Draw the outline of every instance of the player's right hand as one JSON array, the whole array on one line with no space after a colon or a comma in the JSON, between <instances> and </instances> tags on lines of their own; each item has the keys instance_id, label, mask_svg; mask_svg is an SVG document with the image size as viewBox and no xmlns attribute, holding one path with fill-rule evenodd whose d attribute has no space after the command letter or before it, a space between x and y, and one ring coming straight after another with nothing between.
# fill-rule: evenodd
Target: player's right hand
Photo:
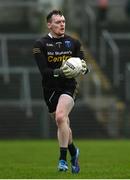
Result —
<instances>
[{"instance_id":1,"label":"player's right hand","mask_svg":"<svg viewBox=\"0 0 130 180\"><path fill-rule=\"evenodd\" d=\"M73 78L74 77L74 73L72 73L72 70L66 66L61 66L61 68L59 68L55 69L53 75L55 78L60 77Z\"/></svg>"},{"instance_id":2,"label":"player's right hand","mask_svg":"<svg viewBox=\"0 0 130 180\"><path fill-rule=\"evenodd\" d=\"M73 78L75 75L72 71L68 66L63 66L59 69L61 69L63 73L66 78Z\"/></svg>"}]
</instances>

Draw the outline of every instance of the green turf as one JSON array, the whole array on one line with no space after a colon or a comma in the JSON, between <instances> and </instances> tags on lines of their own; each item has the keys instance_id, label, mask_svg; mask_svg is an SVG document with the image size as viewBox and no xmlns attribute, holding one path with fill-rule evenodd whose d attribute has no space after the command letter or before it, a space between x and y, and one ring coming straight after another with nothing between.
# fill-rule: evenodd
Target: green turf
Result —
<instances>
[{"instance_id":1,"label":"green turf","mask_svg":"<svg viewBox=\"0 0 130 180\"><path fill-rule=\"evenodd\" d=\"M0 141L0 179L55 179L98 179L130 179L130 141L128 140L77 140L76 143L80 149L80 156L81 172L76 175L71 174L70 169L67 173L61 172L57 172L57 162L59 153L58 150L58 145L57 141L43 141L45 140L26 141ZM68 157L69 160L69 154Z\"/></svg>"}]
</instances>

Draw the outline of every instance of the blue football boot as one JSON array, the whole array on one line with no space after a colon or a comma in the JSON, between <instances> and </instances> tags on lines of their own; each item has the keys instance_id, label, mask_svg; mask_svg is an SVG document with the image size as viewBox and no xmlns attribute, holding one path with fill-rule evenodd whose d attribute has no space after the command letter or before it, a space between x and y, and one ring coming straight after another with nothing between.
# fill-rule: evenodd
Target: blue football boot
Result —
<instances>
[{"instance_id":1,"label":"blue football boot","mask_svg":"<svg viewBox=\"0 0 130 180\"><path fill-rule=\"evenodd\" d=\"M64 160L59 160L58 169L60 171L67 171L68 169L68 165L66 161Z\"/></svg>"},{"instance_id":2,"label":"blue football boot","mask_svg":"<svg viewBox=\"0 0 130 180\"><path fill-rule=\"evenodd\" d=\"M79 173L80 169L78 161L79 155L79 150L80 149L76 148L76 155L71 158L71 169L72 173Z\"/></svg>"}]
</instances>

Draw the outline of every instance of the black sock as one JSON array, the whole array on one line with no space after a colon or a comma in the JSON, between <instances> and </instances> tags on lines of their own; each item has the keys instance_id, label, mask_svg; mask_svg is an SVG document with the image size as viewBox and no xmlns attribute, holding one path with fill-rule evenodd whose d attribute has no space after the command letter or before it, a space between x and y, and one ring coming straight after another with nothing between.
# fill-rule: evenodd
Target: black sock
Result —
<instances>
[{"instance_id":1,"label":"black sock","mask_svg":"<svg viewBox=\"0 0 130 180\"><path fill-rule=\"evenodd\" d=\"M72 143L68 145L68 149L70 153L70 154L72 157L76 155L76 148L73 143L72 141Z\"/></svg>"},{"instance_id":2,"label":"black sock","mask_svg":"<svg viewBox=\"0 0 130 180\"><path fill-rule=\"evenodd\" d=\"M63 147L60 147L60 156L59 160L65 160L66 161L67 152L67 148Z\"/></svg>"}]
</instances>

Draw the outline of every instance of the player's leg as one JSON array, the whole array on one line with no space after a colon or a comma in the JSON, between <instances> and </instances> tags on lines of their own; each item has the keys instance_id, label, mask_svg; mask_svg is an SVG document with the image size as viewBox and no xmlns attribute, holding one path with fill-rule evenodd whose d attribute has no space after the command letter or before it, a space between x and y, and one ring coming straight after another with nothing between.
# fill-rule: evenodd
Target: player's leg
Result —
<instances>
[{"instance_id":1,"label":"player's leg","mask_svg":"<svg viewBox=\"0 0 130 180\"><path fill-rule=\"evenodd\" d=\"M69 141L70 131L68 121L68 116L74 105L74 102L72 97L66 94L62 94L59 99L55 114L55 118L58 129L57 133L60 149L60 156L59 160L62 162L63 160L66 164L66 160L68 145Z\"/></svg>"},{"instance_id":2,"label":"player's leg","mask_svg":"<svg viewBox=\"0 0 130 180\"><path fill-rule=\"evenodd\" d=\"M69 127L69 138L68 149L70 153L71 157L71 167L72 173L79 173L80 169L79 164L79 149L76 147L75 146L73 142L73 137L71 128ZM70 122L68 117L68 122L69 126L70 126Z\"/></svg>"},{"instance_id":3,"label":"player's leg","mask_svg":"<svg viewBox=\"0 0 130 180\"><path fill-rule=\"evenodd\" d=\"M61 171L67 171L68 169L68 165L66 160L67 150L68 149L60 147L60 154L58 166L58 170ZM51 113L51 118L55 120L55 112L53 113ZM57 131L57 135L58 137L58 133Z\"/></svg>"},{"instance_id":4,"label":"player's leg","mask_svg":"<svg viewBox=\"0 0 130 180\"><path fill-rule=\"evenodd\" d=\"M73 155L74 157L76 153L76 148L73 142L72 130L69 126L69 136L68 149L72 158ZM70 125L69 120L68 118L68 123L70 127Z\"/></svg>"},{"instance_id":5,"label":"player's leg","mask_svg":"<svg viewBox=\"0 0 130 180\"><path fill-rule=\"evenodd\" d=\"M69 132L69 138L68 145L68 149L70 153L71 157L75 156L76 152L76 148L73 142L72 129L70 127L70 121L68 117Z\"/></svg>"},{"instance_id":6,"label":"player's leg","mask_svg":"<svg viewBox=\"0 0 130 180\"><path fill-rule=\"evenodd\" d=\"M54 90L56 91L49 89L45 89L44 87L44 95L45 101L47 105L52 118L55 119L58 129L57 133L60 149L60 160L59 164L58 169L62 171L66 171L68 168L66 160L67 151L69 138L69 126L67 122L68 116L68 115L73 107L74 103L73 98L69 95L65 94L63 96L61 91Z\"/></svg>"}]
</instances>

